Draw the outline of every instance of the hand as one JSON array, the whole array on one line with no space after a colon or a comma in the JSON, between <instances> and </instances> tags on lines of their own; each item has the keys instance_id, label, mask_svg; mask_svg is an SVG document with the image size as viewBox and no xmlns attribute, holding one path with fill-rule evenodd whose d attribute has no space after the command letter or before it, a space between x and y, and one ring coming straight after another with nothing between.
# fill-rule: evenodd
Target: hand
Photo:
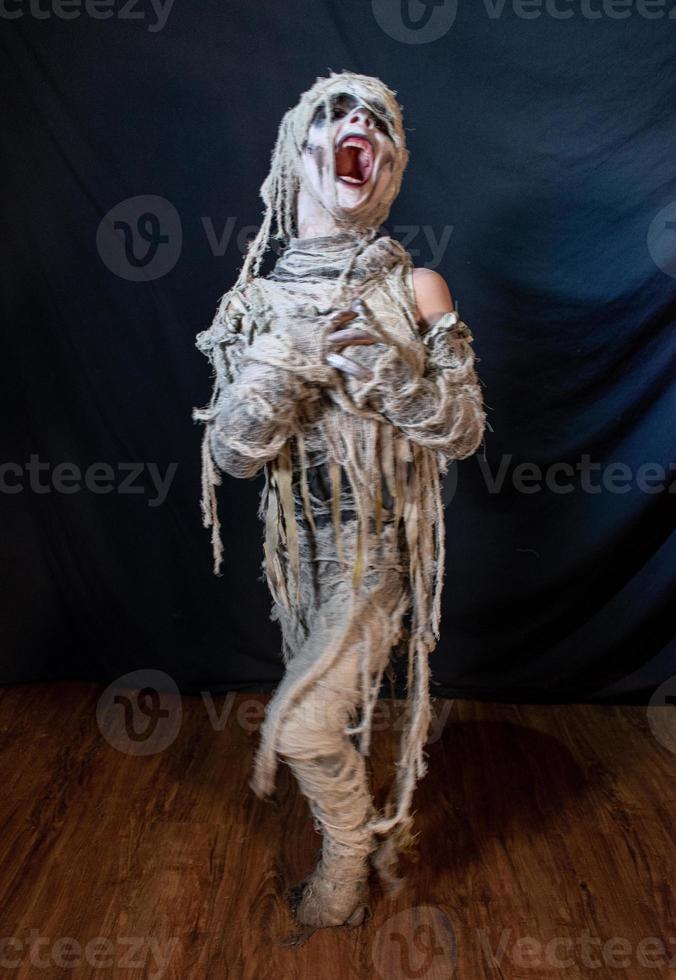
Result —
<instances>
[{"instance_id":1,"label":"hand","mask_svg":"<svg viewBox=\"0 0 676 980\"><path fill-rule=\"evenodd\" d=\"M340 348L350 345L366 345L376 343L378 338L354 326L344 328L343 324L353 321L365 312L365 306L362 300L354 300L348 309L336 311L330 318L332 324L336 329L326 335L326 339L330 347L335 348L326 353L326 361L335 368L350 376L363 380L371 380L374 372L353 360L337 352Z\"/></svg>"}]
</instances>

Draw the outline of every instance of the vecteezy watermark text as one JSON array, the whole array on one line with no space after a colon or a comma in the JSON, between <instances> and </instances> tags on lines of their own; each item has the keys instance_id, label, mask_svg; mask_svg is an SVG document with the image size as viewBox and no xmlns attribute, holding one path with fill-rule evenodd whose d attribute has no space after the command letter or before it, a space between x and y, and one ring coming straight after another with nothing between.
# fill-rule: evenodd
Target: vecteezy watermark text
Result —
<instances>
[{"instance_id":1,"label":"vecteezy watermark text","mask_svg":"<svg viewBox=\"0 0 676 980\"><path fill-rule=\"evenodd\" d=\"M96 233L96 245L100 258L109 270L122 279L135 282L147 282L159 279L171 271L181 257L183 241L183 223L179 213L171 201L158 195L146 194L124 199L113 206L100 221ZM454 230L454 225L435 226L430 224L402 225L394 225L391 232L384 225L379 228L379 234L398 238L413 258L428 268L436 269L442 262ZM214 257L223 257L232 246L243 256L261 227L257 224L238 224L237 216L229 216L221 223L208 216L200 216L200 220L209 249ZM284 247L274 239L270 243L272 252L279 255Z\"/></svg>"},{"instance_id":2,"label":"vecteezy watermark text","mask_svg":"<svg viewBox=\"0 0 676 980\"><path fill-rule=\"evenodd\" d=\"M482 4L476 3L472 7L482 7L486 17L493 22L509 15L528 22L545 17L561 22L580 19L592 22L602 20L623 21L631 17L638 17L647 20L676 20L676 0L482 0ZM395 41L413 46L438 41L453 27L458 14L458 0L371 0L372 14L381 30Z\"/></svg>"},{"instance_id":3,"label":"vecteezy watermark text","mask_svg":"<svg viewBox=\"0 0 676 980\"><path fill-rule=\"evenodd\" d=\"M47 20L54 18L65 21L74 20L82 16L95 20L107 20L113 18L120 20L147 21L147 32L157 33L165 27L175 0L0 0L0 19L14 20L24 17L29 17L36 20Z\"/></svg>"},{"instance_id":4,"label":"vecteezy watermark text","mask_svg":"<svg viewBox=\"0 0 676 980\"><path fill-rule=\"evenodd\" d=\"M499 19L507 8L521 20L535 20L544 15L556 20L568 20L576 16L592 21L604 18L612 20L624 20L634 15L650 20L667 18L672 19L676 18L676 4L671 0L483 0L483 4L489 19Z\"/></svg>"},{"instance_id":5,"label":"vecteezy watermark text","mask_svg":"<svg viewBox=\"0 0 676 980\"><path fill-rule=\"evenodd\" d=\"M584 493L594 495L604 492L615 494L627 494L634 487L642 493L653 494L664 492L676 493L676 484L668 482L668 474L676 469L676 463L671 463L669 469L659 462L645 462L634 468L627 463L618 461L604 463L593 461L591 455L585 453L574 463L563 461L553 462L545 466L529 461L521 461L512 467L513 454L503 454L496 466L492 466L487 460L479 456L475 456L489 493L499 493L509 478L513 489L522 494L533 494L547 490L556 494L570 494L578 488Z\"/></svg>"},{"instance_id":6,"label":"vecteezy watermark text","mask_svg":"<svg viewBox=\"0 0 676 980\"><path fill-rule=\"evenodd\" d=\"M622 461L603 462L592 459L590 454L584 453L575 461L553 461L545 465L524 459L515 463L513 453L503 453L493 461L476 453L468 465L478 465L486 490L491 495L514 492L520 495L549 493L561 496L577 493L588 495L610 494L622 495L637 491L649 495L664 493L676 494L676 482L673 477L676 467L676 463L665 465L659 462L647 461L634 466ZM459 484L459 466L454 462L449 468L442 481L442 494L444 507L448 507L454 499Z\"/></svg>"},{"instance_id":7,"label":"vecteezy watermark text","mask_svg":"<svg viewBox=\"0 0 676 980\"><path fill-rule=\"evenodd\" d=\"M97 494L107 494L113 492L120 494L154 494L147 499L148 506L156 507L164 503L178 467L176 462L169 463L163 475L157 463L129 462L119 462L114 466L106 462L93 462L83 470L80 466L67 460L54 464L47 461L41 461L38 454L32 453L27 462L7 461L0 463L0 494L18 494L25 490L38 494L72 494L85 490Z\"/></svg>"},{"instance_id":8,"label":"vecteezy watermark text","mask_svg":"<svg viewBox=\"0 0 676 980\"><path fill-rule=\"evenodd\" d=\"M154 937L118 936L113 939L97 935L84 944L71 936L52 937L43 935L37 928L32 928L25 939L14 936L0 936L0 967L4 970L18 969L28 962L36 970L73 970L85 964L95 969L141 970L148 980L159 980L164 976L179 939L174 937L162 942Z\"/></svg>"},{"instance_id":9,"label":"vecteezy watermark text","mask_svg":"<svg viewBox=\"0 0 676 980\"><path fill-rule=\"evenodd\" d=\"M676 964L676 957L663 940L657 937L644 937L635 944L625 937L615 936L606 939L592 935L587 929L575 937L567 936L554 937L544 942L532 936L515 936L512 929L506 928L502 930L498 944L494 947L487 931L483 929L477 930L477 938L487 963L498 968L506 957L518 969L541 969L545 966L561 970L568 970L578 965L594 971L604 967L624 970L636 962L640 967L654 969L665 966L673 968ZM669 937L668 942L671 947L676 947L676 937Z\"/></svg>"},{"instance_id":10,"label":"vecteezy watermark text","mask_svg":"<svg viewBox=\"0 0 676 980\"><path fill-rule=\"evenodd\" d=\"M392 976L415 977L419 980L453 980L457 975L456 968L459 955L474 945L480 958L488 967L491 974L512 977L510 966L516 970L520 978L543 975L567 977L583 968L585 976L601 971L604 978L614 970L625 972L635 965L641 970L658 970L660 976L670 974L676 964L676 936L646 936L635 939L617 935L608 937L594 936L587 928L580 932L543 939L530 935L518 935L510 928L502 928L497 937L484 928L474 929L474 940L471 933L456 930L448 912L439 906L412 906L388 917L375 933L370 947L376 977L388 980Z\"/></svg>"},{"instance_id":11,"label":"vecteezy watermark text","mask_svg":"<svg viewBox=\"0 0 676 980\"><path fill-rule=\"evenodd\" d=\"M142 668L119 677L109 684L100 695L96 713L99 730L112 747L125 755L144 756L160 753L171 745L180 732L183 716L183 704L178 686L172 677L160 669ZM258 698L243 698L235 692L228 692L221 706L217 706L210 691L201 691L204 710L214 732L221 732L234 725L251 734L259 730L266 713L266 704ZM330 701L321 707L309 706L298 715L298 722L309 732L322 732L329 726L336 730L348 725L349 721L342 706ZM377 700L372 716L370 728L373 733L388 731L400 733L407 722L406 702L401 699L393 700ZM441 738L451 714L453 699L432 699L431 718L427 744L432 745Z\"/></svg>"}]
</instances>

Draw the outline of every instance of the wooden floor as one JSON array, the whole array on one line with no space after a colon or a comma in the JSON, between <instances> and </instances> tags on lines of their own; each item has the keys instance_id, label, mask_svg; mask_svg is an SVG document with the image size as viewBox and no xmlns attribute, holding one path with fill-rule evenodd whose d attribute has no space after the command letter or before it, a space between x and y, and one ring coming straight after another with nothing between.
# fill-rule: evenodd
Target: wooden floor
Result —
<instances>
[{"instance_id":1,"label":"wooden floor","mask_svg":"<svg viewBox=\"0 0 676 980\"><path fill-rule=\"evenodd\" d=\"M675 919L676 755L651 732L645 708L622 706L520 706L464 701L435 701L435 721L428 753L429 770L416 795L419 861L405 864L409 883L395 899L385 899L374 885L371 920L357 930L319 930L300 949L281 945L295 931L283 898L286 884L298 881L311 868L320 841L286 766L281 765L275 801L259 802L247 785L265 695L185 697L162 693L158 703L95 685L75 682L52 685L18 685L0 689L0 828L0 976L28 980L59 978L176 978L182 980L337 978L520 980L676 977L676 924ZM382 702L372 760L379 801L390 771L401 705Z\"/></svg>"}]
</instances>

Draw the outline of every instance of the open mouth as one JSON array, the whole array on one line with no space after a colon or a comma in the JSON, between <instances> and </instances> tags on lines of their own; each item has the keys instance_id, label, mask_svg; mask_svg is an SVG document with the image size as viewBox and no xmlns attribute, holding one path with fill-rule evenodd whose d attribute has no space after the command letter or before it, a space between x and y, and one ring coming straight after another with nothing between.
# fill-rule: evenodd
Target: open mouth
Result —
<instances>
[{"instance_id":1,"label":"open mouth","mask_svg":"<svg viewBox=\"0 0 676 980\"><path fill-rule=\"evenodd\" d=\"M371 175L374 159L374 154L371 142L366 137L347 134L340 142L336 148L335 157L335 170L337 179L352 186L357 186L365 184Z\"/></svg>"}]
</instances>

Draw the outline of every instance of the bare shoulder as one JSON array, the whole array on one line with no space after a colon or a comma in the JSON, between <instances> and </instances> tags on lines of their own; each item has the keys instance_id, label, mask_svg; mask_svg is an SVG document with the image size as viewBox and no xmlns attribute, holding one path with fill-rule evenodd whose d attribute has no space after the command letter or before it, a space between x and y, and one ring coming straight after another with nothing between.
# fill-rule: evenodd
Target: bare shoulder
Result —
<instances>
[{"instance_id":1,"label":"bare shoulder","mask_svg":"<svg viewBox=\"0 0 676 980\"><path fill-rule=\"evenodd\" d=\"M448 285L444 277L434 270L423 267L413 269L412 276L417 308L418 322L422 332L429 327L444 314L453 311L454 307L452 295Z\"/></svg>"}]
</instances>

